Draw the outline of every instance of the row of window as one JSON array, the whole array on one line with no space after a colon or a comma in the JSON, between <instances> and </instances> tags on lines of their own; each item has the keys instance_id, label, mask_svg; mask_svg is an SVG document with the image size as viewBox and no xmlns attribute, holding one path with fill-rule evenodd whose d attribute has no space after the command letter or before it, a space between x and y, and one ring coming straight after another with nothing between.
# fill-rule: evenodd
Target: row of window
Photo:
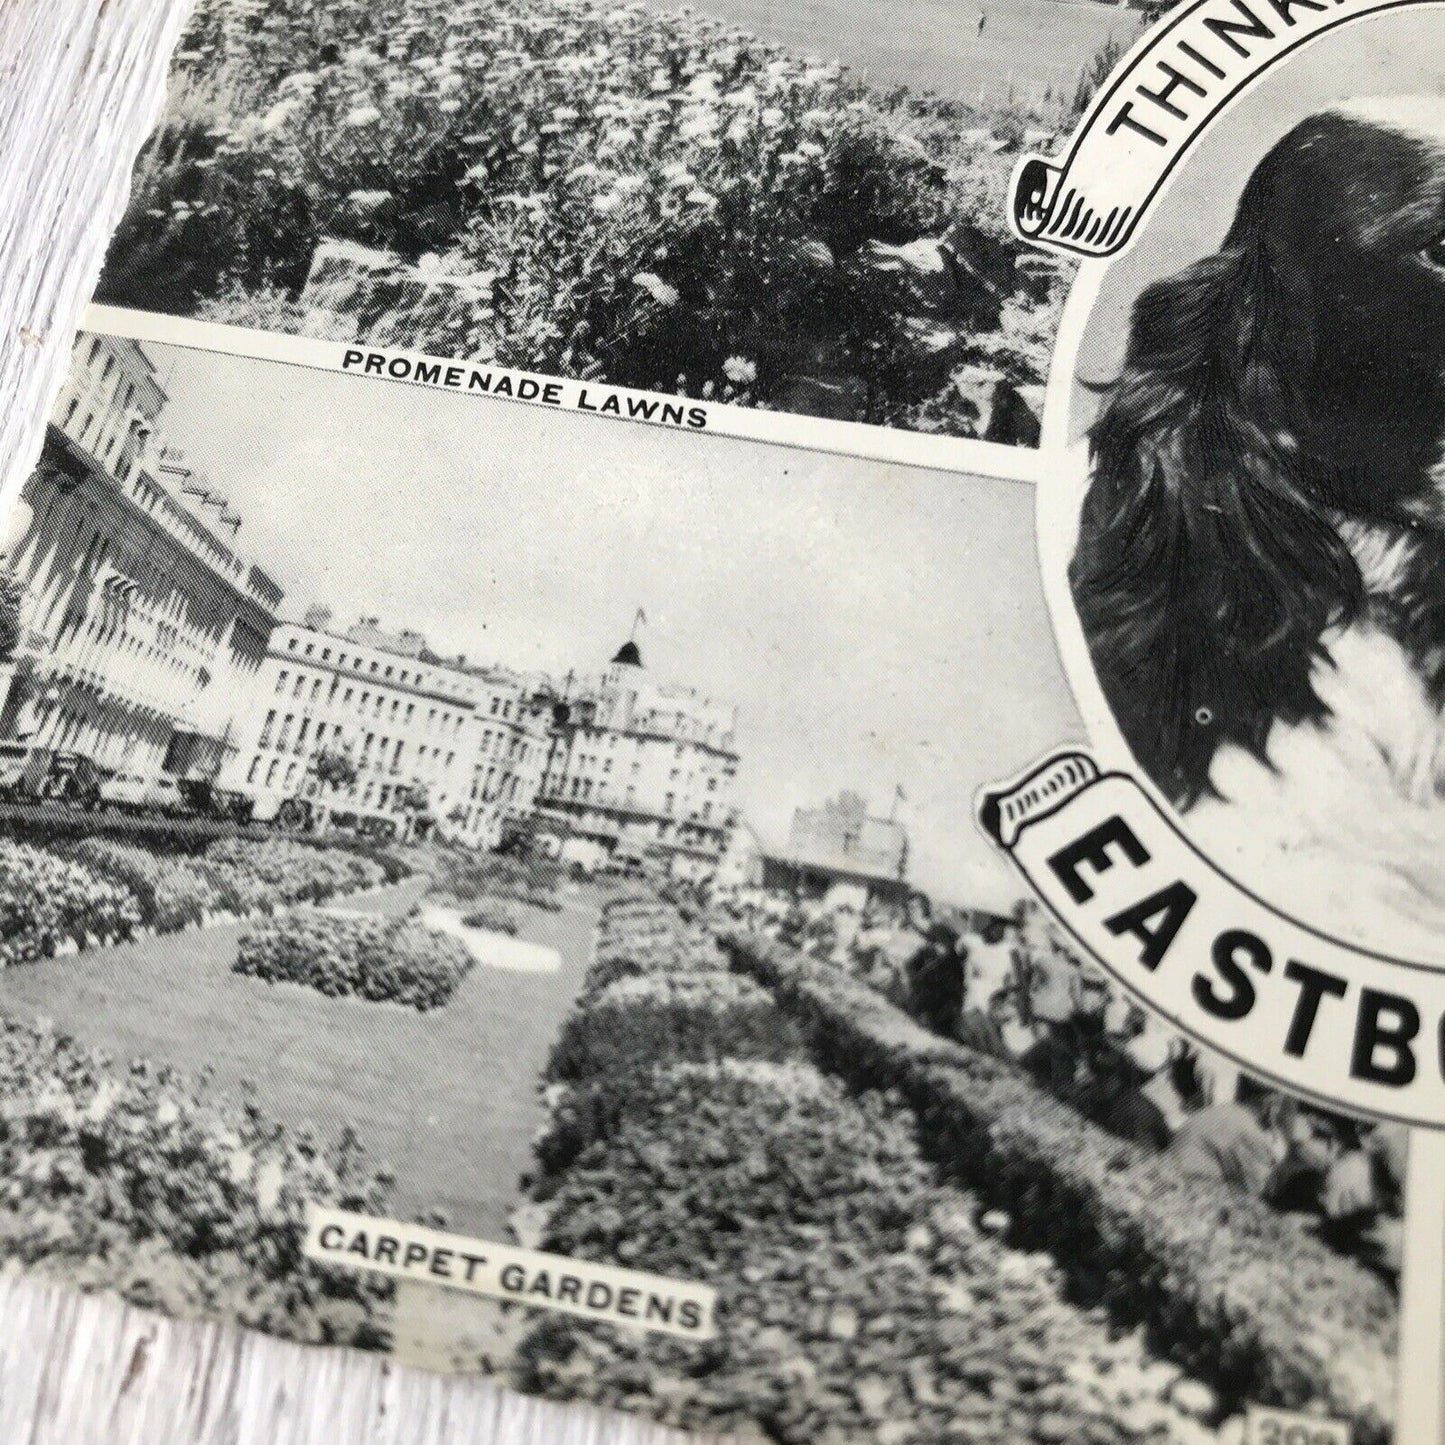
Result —
<instances>
[{"instance_id":1,"label":"row of window","mask_svg":"<svg viewBox=\"0 0 1445 1445\"><path fill-rule=\"evenodd\" d=\"M258 753L251 761L247 774L247 783L288 793L304 780L303 764L293 759L273 758L268 762ZM398 794L410 789L407 783L385 782L374 778L365 781L355 802L364 809L385 810ZM319 790L314 784L308 791L314 793ZM261 771L264 763L265 769L264 776Z\"/></svg>"},{"instance_id":2,"label":"row of window","mask_svg":"<svg viewBox=\"0 0 1445 1445\"><path fill-rule=\"evenodd\" d=\"M287 637L286 650L306 658L314 658L321 663L345 670L349 665L360 672L403 685L419 687L436 685L438 675L418 667L408 668L399 664L384 663L378 658L367 659L359 653L352 655L341 649L313 640L304 641L296 635Z\"/></svg>"},{"instance_id":3,"label":"row of window","mask_svg":"<svg viewBox=\"0 0 1445 1445\"><path fill-rule=\"evenodd\" d=\"M327 705L338 704L343 708L353 708L364 716L369 712L375 718L386 716L403 726L408 726L418 719L418 704L389 696L380 689L374 694L367 689L348 685L343 688L341 678L335 675L325 676L298 672L293 675L288 669L279 669L274 690L276 695L288 695L294 699L319 704L325 687ZM423 724L428 732L460 733L466 714L449 712L442 708L429 707Z\"/></svg>"},{"instance_id":4,"label":"row of window","mask_svg":"<svg viewBox=\"0 0 1445 1445\"><path fill-rule=\"evenodd\" d=\"M139 422L111 409L88 410L78 426L74 422L81 403L80 395L72 395L67 404L61 426L123 485L131 480L140 448L136 432ZM216 570L238 578L244 569L235 556L222 550L164 490L137 474L131 489L132 498L149 514L166 518L170 530L183 529L188 550L199 555ZM132 384L127 382L126 411L132 404ZM117 427L107 432L107 423L127 422L124 432Z\"/></svg>"},{"instance_id":5,"label":"row of window","mask_svg":"<svg viewBox=\"0 0 1445 1445\"><path fill-rule=\"evenodd\" d=\"M480 773L474 778L470 791L472 801L487 804L498 802L516 803L523 786L523 776L516 773L502 773L500 787L497 786L499 771L495 765L486 769L485 776ZM529 806L535 797L525 800Z\"/></svg>"},{"instance_id":6,"label":"row of window","mask_svg":"<svg viewBox=\"0 0 1445 1445\"><path fill-rule=\"evenodd\" d=\"M531 754L531 745L525 737L516 733L499 728L495 732L490 728L484 728L482 734L478 752L483 756L494 753L504 757L525 762Z\"/></svg>"},{"instance_id":7,"label":"row of window","mask_svg":"<svg viewBox=\"0 0 1445 1445\"><path fill-rule=\"evenodd\" d=\"M599 787L607 780L612 771L613 758L584 753L565 758L556 781L558 786L564 790L571 785L574 797L577 777L599 769L602 776ZM679 790L688 795L696 790L697 774L689 773L684 781L681 767L673 766L669 773L669 781L675 785L682 784ZM718 782L717 774L706 774L706 792L716 793ZM640 758L631 763L630 774L633 779L640 777L642 767Z\"/></svg>"},{"instance_id":8,"label":"row of window","mask_svg":"<svg viewBox=\"0 0 1445 1445\"><path fill-rule=\"evenodd\" d=\"M297 720L295 713L279 714L277 709L269 709L257 741L257 749L299 754L308 749L313 753L325 747L346 748L343 724L320 722L302 714L293 736L292 729ZM365 732L357 759L358 767L365 768L374 760L381 766L396 770L401 766L406 741ZM435 773L454 766L456 753L436 745L414 744L417 766Z\"/></svg>"},{"instance_id":9,"label":"row of window","mask_svg":"<svg viewBox=\"0 0 1445 1445\"><path fill-rule=\"evenodd\" d=\"M606 786L604 780L595 780L574 775L569 778L561 778L554 784L544 780L543 792L548 795L586 804L593 801L615 807L619 806L629 809L637 806L637 787L629 784L621 796ZM706 822L712 819L714 802L707 799L700 809L693 808L688 815ZM677 810L678 800L676 793L669 791L664 796L662 812L670 816Z\"/></svg>"}]
</instances>

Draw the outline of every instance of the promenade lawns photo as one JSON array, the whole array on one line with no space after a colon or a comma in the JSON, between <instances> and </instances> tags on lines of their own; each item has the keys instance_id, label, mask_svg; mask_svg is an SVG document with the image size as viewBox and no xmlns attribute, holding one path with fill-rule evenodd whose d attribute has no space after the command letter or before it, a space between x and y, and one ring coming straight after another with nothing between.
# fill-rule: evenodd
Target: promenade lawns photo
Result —
<instances>
[{"instance_id":1,"label":"promenade lawns photo","mask_svg":"<svg viewBox=\"0 0 1445 1445\"><path fill-rule=\"evenodd\" d=\"M732 26L743 5L716 19L600 0L340 0L321 8L301 0L253 0L243 5L201 4L179 49L167 112L137 165L131 203L110 251L99 301L300 334L328 335L715 400L970 436L988 425L962 378L979 371L1024 387L1042 384L1066 277L1009 235L1003 194L1022 145L1061 131L1097 74L1096 53L1116 54L1138 26L1133 14L1091 6L1010 0L940 22L917 65L927 87L893 83L913 63L907 46L882 58L882 83L812 57L833 47L837 0L813 8L814 31L780 48ZM1018 94L976 99L983 73L1007 89L1015 58L1024 78ZM840 46L857 54L874 13L858 6ZM988 57L946 85L948 53ZM892 29L927 35L929 19L908 13ZM1067 36L1053 47L1053 11Z\"/></svg>"}]
</instances>

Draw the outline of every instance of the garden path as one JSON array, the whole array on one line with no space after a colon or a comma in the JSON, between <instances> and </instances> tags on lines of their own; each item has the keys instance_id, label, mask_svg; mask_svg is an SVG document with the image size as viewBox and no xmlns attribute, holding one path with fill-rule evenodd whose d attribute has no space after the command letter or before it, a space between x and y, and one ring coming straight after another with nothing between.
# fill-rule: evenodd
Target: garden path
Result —
<instances>
[{"instance_id":1,"label":"garden path","mask_svg":"<svg viewBox=\"0 0 1445 1445\"><path fill-rule=\"evenodd\" d=\"M301 985L267 983L230 972L245 922L154 938L0 972L0 1010L19 1018L47 1017L82 1041L120 1058L146 1057L194 1074L208 1067L223 1090L250 1080L259 1106L284 1124L313 1125L326 1137L350 1123L374 1160L395 1173L394 1212L404 1217L435 1208L453 1231L506 1241L506 1216L517 1200L519 1175L530 1165L530 1139L543 1118L536 1086L553 1039L581 986L596 920L596 907L575 897L558 914L517 906L522 938L557 950L563 962L556 972L522 973L476 967L446 1006L426 1014L387 1004L328 997ZM377 913L403 912L419 900L424 884L409 880L338 904Z\"/></svg>"}]
</instances>

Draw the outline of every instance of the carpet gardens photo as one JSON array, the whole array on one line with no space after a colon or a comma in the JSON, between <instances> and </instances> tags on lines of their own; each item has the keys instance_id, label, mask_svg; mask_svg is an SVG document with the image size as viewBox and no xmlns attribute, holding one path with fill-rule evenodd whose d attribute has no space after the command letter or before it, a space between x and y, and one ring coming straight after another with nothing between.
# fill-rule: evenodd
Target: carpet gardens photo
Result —
<instances>
[{"instance_id":1,"label":"carpet gardens photo","mask_svg":"<svg viewBox=\"0 0 1445 1445\"><path fill-rule=\"evenodd\" d=\"M1406 1140L1398 1130L1318 1109L1204 1053L1123 997L1031 904L971 815L977 790L1081 730L1054 646L1033 548L1033 488L1013 481L922 471L665 429L639 430L624 452L608 421L318 368L266 338L262 357L82 333L36 467L2 533L0 651L0 1259L151 1306L498 1378L523 1390L781 1442L1241 1444L1252 1406L1299 1412L1361 1445L1394 1440ZM315 1257L305 1248L308 1210L462 1237L471 1252L543 1251L584 1280L611 1268L717 1292L707 1338L567 1313L544 1294L501 1301Z\"/></svg>"}]
</instances>

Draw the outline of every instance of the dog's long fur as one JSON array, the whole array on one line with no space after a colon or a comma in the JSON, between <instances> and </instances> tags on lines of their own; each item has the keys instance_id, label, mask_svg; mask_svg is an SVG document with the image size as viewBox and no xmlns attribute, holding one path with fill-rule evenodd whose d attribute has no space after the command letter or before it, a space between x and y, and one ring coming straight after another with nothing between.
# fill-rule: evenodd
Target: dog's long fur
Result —
<instances>
[{"instance_id":1,"label":"dog's long fur","mask_svg":"<svg viewBox=\"0 0 1445 1445\"><path fill-rule=\"evenodd\" d=\"M1445 665L1445 246L1445 147L1428 133L1365 113L1327 112L1299 124L1266 155L1249 179L1221 251L1144 290L1135 305L1125 362L1090 433L1092 469L1069 581L1104 694L1139 762L1176 804L1187 807L1213 792L1211 765L1230 744L1268 762L1273 729L1327 721L1319 670L1332 666L1332 640L1353 626L1379 629L1395 640L1439 704Z\"/></svg>"}]
</instances>

